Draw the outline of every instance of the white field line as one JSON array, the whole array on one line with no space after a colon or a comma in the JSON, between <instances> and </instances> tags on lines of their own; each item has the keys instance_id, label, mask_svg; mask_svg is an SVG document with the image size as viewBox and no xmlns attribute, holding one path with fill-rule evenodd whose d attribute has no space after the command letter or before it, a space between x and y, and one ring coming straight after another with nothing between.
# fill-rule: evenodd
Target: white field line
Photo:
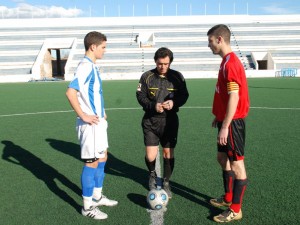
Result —
<instances>
[{"instance_id":1,"label":"white field line","mask_svg":"<svg viewBox=\"0 0 300 225\"><path fill-rule=\"evenodd\" d=\"M250 107L250 109L261 109L265 110L263 109L268 110L300 110L300 108L283 108L269 107Z\"/></svg>"},{"instance_id":2,"label":"white field line","mask_svg":"<svg viewBox=\"0 0 300 225\"><path fill-rule=\"evenodd\" d=\"M32 115L47 114L63 113L73 112L73 110L67 110L65 111L54 111L44 112L40 112L24 113L12 114L0 115L0 117L8 117L21 116Z\"/></svg>"},{"instance_id":3,"label":"white field line","mask_svg":"<svg viewBox=\"0 0 300 225\"><path fill-rule=\"evenodd\" d=\"M163 225L164 223L164 214L165 210L164 209L160 210L155 210L147 209L147 212L150 212L150 221L151 219L150 225ZM161 170L160 155L161 153L159 149L158 148L158 153L156 158L156 162L155 169L157 173L157 176L160 180L161 178Z\"/></svg>"},{"instance_id":4,"label":"white field line","mask_svg":"<svg viewBox=\"0 0 300 225\"><path fill-rule=\"evenodd\" d=\"M46 114L65 113L73 112L73 110L66 110L62 111L57 111L39 112L24 113L10 114L5 114L1 115L0 113L0 117L7 117L22 116L33 115ZM274 107L250 107L250 109L254 109L271 110L300 110L300 108L292 108L284 107L286 108ZM184 106L186 107L181 107L181 109L211 109L211 107L207 106ZM130 108L106 108L105 110L109 111L114 110L141 110L141 108L139 107L134 107Z\"/></svg>"},{"instance_id":5,"label":"white field line","mask_svg":"<svg viewBox=\"0 0 300 225\"><path fill-rule=\"evenodd\" d=\"M161 170L160 155L162 150L159 149L159 145L158 148L158 153L156 159L156 163L155 168L157 175L157 176L160 180L162 176L161 177L162 173L161 175ZM161 185L161 182L159 182L159 185Z\"/></svg>"},{"instance_id":6,"label":"white field line","mask_svg":"<svg viewBox=\"0 0 300 225\"><path fill-rule=\"evenodd\" d=\"M159 210L151 210L150 215L151 221L150 225L163 225L164 223L164 216L163 218L165 210L163 209Z\"/></svg>"}]
</instances>

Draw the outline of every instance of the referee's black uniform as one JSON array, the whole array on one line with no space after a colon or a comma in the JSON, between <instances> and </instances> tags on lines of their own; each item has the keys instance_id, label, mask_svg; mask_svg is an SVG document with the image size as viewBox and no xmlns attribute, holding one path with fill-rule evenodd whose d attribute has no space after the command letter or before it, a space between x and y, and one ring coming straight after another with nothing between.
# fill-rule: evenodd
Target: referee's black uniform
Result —
<instances>
[{"instance_id":1,"label":"referee's black uniform","mask_svg":"<svg viewBox=\"0 0 300 225\"><path fill-rule=\"evenodd\" d=\"M145 112L142 122L142 124L144 135L144 140L145 146L155 146L161 143L162 147L168 147L173 148L176 146L178 129L179 124L177 114L179 107L185 104L189 96L184 77L180 72L171 69L170 68L165 76L160 76L157 71L157 69L153 69L142 74L136 94L137 99ZM155 107L157 103L162 103L168 100L172 100L174 104L171 110L166 110L161 113L157 112Z\"/></svg>"}]
</instances>

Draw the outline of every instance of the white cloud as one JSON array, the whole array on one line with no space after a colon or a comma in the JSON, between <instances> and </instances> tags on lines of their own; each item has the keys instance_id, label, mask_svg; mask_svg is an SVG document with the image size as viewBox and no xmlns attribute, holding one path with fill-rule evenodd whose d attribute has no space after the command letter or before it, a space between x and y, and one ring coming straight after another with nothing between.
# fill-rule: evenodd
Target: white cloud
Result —
<instances>
[{"instance_id":1,"label":"white cloud","mask_svg":"<svg viewBox=\"0 0 300 225\"><path fill-rule=\"evenodd\" d=\"M279 4L273 4L265 7L261 7L262 10L267 14L276 14L280 15L281 14L292 14L296 13L295 11L285 7L283 7Z\"/></svg>"},{"instance_id":2,"label":"white cloud","mask_svg":"<svg viewBox=\"0 0 300 225\"><path fill-rule=\"evenodd\" d=\"M76 17L82 14L82 10L75 8L66 8L55 6L34 6L29 4L23 3L19 3L16 8L8 8L4 6L0 6L0 17L3 18L41 18L52 17L50 18L59 17Z\"/></svg>"}]
</instances>

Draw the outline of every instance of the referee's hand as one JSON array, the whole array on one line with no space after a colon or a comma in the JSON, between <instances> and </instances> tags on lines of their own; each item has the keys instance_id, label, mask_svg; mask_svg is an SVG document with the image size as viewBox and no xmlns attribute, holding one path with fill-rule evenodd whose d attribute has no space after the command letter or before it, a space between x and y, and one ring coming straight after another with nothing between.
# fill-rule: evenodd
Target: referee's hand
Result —
<instances>
[{"instance_id":1,"label":"referee's hand","mask_svg":"<svg viewBox=\"0 0 300 225\"><path fill-rule=\"evenodd\" d=\"M161 103L156 103L156 104L155 108L158 113L162 113L164 110L163 104Z\"/></svg>"},{"instance_id":2,"label":"referee's hand","mask_svg":"<svg viewBox=\"0 0 300 225\"><path fill-rule=\"evenodd\" d=\"M163 108L167 110L171 110L172 109L174 104L172 100L168 100L166 101L162 104Z\"/></svg>"}]
</instances>

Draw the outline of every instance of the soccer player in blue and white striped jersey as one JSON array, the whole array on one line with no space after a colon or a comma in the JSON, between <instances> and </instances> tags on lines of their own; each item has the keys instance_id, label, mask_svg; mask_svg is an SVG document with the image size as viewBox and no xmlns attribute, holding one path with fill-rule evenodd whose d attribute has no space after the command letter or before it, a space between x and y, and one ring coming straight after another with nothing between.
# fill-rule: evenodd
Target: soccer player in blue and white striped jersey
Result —
<instances>
[{"instance_id":1,"label":"soccer player in blue and white striped jersey","mask_svg":"<svg viewBox=\"0 0 300 225\"><path fill-rule=\"evenodd\" d=\"M66 93L68 99L77 116L77 121L76 128L81 148L81 157L85 164L82 171L81 178L83 202L82 215L90 217L94 219L107 219L107 214L99 210L97 206L114 206L118 204L117 201L109 199L102 194L103 181L105 176L104 169L107 159L107 150L108 146L106 113L105 113L102 83L98 66L96 64L96 60L102 58L105 52L107 39L105 35L96 31L92 31L87 34L84 39L85 52L85 56L79 64L74 77L69 86Z\"/></svg>"}]
</instances>

